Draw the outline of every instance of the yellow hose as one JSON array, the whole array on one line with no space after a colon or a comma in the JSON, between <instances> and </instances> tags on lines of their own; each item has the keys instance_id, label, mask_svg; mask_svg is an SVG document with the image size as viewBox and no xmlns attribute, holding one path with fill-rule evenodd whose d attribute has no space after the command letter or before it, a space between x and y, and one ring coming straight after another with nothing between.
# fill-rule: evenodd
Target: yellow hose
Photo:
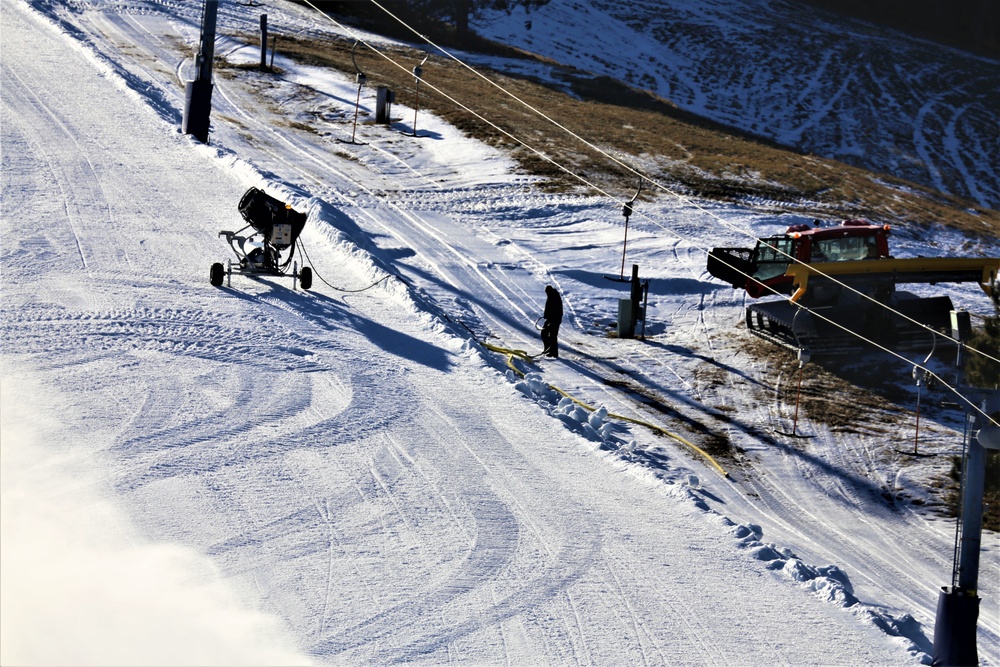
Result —
<instances>
[{"instance_id":1,"label":"yellow hose","mask_svg":"<svg viewBox=\"0 0 1000 667\"><path fill-rule=\"evenodd\" d=\"M730 478L729 474L711 455L681 436L655 424L629 417L608 412L609 417L643 426L667 436L687 446L702 456L725 478ZM523 350L506 348L483 342L479 343L487 349L506 355L507 366L522 378L526 375L514 365L514 358L516 357L528 363L533 363L531 356ZM589 411L593 413L597 409L581 401L560 388L548 383L549 388Z\"/></svg>"}]
</instances>

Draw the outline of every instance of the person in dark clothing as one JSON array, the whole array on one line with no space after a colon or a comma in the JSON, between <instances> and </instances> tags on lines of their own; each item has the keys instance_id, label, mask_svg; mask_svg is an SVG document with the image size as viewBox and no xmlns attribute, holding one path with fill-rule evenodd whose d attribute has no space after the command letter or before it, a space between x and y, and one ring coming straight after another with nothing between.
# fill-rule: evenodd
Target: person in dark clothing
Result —
<instances>
[{"instance_id":1,"label":"person in dark clothing","mask_svg":"<svg viewBox=\"0 0 1000 667\"><path fill-rule=\"evenodd\" d=\"M558 357L558 332L561 324L563 313L562 301L559 292L549 284L545 289L547 296L543 314L543 324L541 332L541 337L543 344L543 354L550 357Z\"/></svg>"}]
</instances>

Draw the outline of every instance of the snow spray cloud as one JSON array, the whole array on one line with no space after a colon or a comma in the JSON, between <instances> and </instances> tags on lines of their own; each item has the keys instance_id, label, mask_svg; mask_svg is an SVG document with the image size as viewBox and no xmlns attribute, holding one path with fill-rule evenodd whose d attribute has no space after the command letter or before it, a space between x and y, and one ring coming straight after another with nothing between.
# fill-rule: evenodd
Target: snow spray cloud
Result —
<instances>
[{"instance_id":1,"label":"snow spray cloud","mask_svg":"<svg viewBox=\"0 0 1000 667\"><path fill-rule=\"evenodd\" d=\"M56 419L39 416L44 412L54 415L52 396L20 375L13 379L5 363L0 416L0 561L0 619L0 664L202 665L307 664L311 661L294 650L279 620L243 606L208 558L188 548L164 543L151 543L137 539L126 515L101 487L99 474L89 459L94 450L84 433L74 433Z\"/></svg>"}]
</instances>

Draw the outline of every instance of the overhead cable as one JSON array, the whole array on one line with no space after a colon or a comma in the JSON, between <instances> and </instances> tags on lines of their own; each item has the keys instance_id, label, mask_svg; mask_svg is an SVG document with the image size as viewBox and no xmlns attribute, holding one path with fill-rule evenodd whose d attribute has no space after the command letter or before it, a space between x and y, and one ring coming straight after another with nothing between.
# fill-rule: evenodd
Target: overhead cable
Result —
<instances>
[{"instance_id":1,"label":"overhead cable","mask_svg":"<svg viewBox=\"0 0 1000 667\"><path fill-rule=\"evenodd\" d=\"M400 24L441 53L537 115L585 145L641 179L645 179L666 193L697 209L731 230L755 240L752 234L732 224L687 196L652 178L601 148L559 122L475 69L444 48L405 22L376 0L368 0ZM946 335L874 298L820 270L810 269L815 273L876 304L894 314L928 331L934 335L951 339ZM960 346L969 351L1000 363L1000 359L993 357L987 353L968 346L963 342L958 342ZM776 247L768 246L795 263L804 263L793 256ZM640 212L640 216L658 227L666 229L663 224Z\"/></svg>"},{"instance_id":2,"label":"overhead cable","mask_svg":"<svg viewBox=\"0 0 1000 667\"><path fill-rule=\"evenodd\" d=\"M555 167L596 192L618 202L618 197L550 157L540 150L498 125L431 83L422 80L424 84L446 99ZM514 99L634 174L644 178L664 191L703 212L723 225L751 238L753 235L731 224L690 198L674 191L617 159L561 125L519 98L463 63L466 67ZM972 409L999 427L1000 423L993 419L978 406L933 371L874 341L828 318L814 310L798 305L813 315L909 365L926 372ZM409 75L410 69L383 53L350 28L322 11L310 0L302 0L332 23L392 65ZM683 242L708 254L709 250L692 242L687 238L641 213L645 219ZM446 51L387 10L375 0L370 0L424 41L445 53ZM876 304L918 325L939 336L943 334L898 312L886 305L862 294ZM1000 363L1000 360L973 348L964 346L968 350ZM751 276L724 261L721 262L749 279ZM838 283L836 279L819 271L814 272ZM764 286L776 295L785 296L768 286ZM786 254L792 262L803 263L796 259ZM461 63L454 55L448 56Z\"/></svg>"}]
</instances>

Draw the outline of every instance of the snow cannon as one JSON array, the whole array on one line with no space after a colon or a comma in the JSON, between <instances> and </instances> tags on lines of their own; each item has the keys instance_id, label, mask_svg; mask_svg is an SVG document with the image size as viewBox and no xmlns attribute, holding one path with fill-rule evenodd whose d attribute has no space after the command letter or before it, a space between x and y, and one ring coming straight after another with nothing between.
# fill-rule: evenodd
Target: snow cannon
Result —
<instances>
[{"instance_id":1,"label":"snow cannon","mask_svg":"<svg viewBox=\"0 0 1000 667\"><path fill-rule=\"evenodd\" d=\"M293 277L293 289L297 283L304 290L310 290L312 283L312 269L303 265L300 271L294 257L296 242L306 223L307 214L293 210L291 206L269 195L257 188L251 188L244 193L237 208L247 225L236 231L220 231L218 235L225 237L236 257L235 263L231 258L225 263L213 263L210 270L210 284L220 288L225 280L229 286L233 272L253 277L259 275ZM243 235L247 230L252 230L249 234Z\"/></svg>"}]
</instances>

